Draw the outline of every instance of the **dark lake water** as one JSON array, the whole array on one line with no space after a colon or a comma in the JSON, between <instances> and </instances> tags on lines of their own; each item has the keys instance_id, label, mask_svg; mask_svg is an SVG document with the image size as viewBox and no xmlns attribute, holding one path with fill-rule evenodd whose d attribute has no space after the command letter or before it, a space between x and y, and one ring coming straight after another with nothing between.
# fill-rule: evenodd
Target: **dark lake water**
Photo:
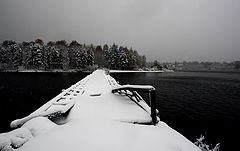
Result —
<instances>
[{"instance_id":1,"label":"dark lake water","mask_svg":"<svg viewBox=\"0 0 240 151\"><path fill-rule=\"evenodd\" d=\"M240 73L218 73L196 72L175 72L173 73L116 73L111 75L122 84L149 84L154 86L157 91L157 107L160 113L160 119L192 141L202 134L206 136L209 143L215 144L219 142L221 143L221 151L236 150L239 133L240 123ZM0 111L1 119L0 132L10 131L9 125L12 120L25 116L38 108L43 104L61 92L61 90L69 87L87 75L82 73L0 73Z\"/></svg>"}]
</instances>

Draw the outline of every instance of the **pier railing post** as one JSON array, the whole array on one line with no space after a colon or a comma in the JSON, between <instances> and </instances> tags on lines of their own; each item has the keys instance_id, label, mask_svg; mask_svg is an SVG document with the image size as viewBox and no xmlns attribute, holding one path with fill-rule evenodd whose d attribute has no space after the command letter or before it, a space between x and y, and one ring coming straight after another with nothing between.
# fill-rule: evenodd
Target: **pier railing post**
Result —
<instances>
[{"instance_id":1,"label":"pier railing post","mask_svg":"<svg viewBox=\"0 0 240 151\"><path fill-rule=\"evenodd\" d=\"M140 98L142 97L138 96L139 94L135 91L141 91L147 93L148 93L149 97L149 101L151 109L150 108L151 112L152 124L155 125L156 125L158 121L157 115L156 111L157 113L156 106L156 95L155 88L152 86L133 85L125 85L121 86L112 90L112 93L120 92L122 90L127 91L127 90L133 93L130 95L129 96L126 91L126 95L130 98L134 96L138 101L142 99Z\"/></svg>"},{"instance_id":2,"label":"pier railing post","mask_svg":"<svg viewBox=\"0 0 240 151\"><path fill-rule=\"evenodd\" d=\"M149 98L150 102L151 110L152 124L155 125L157 124L157 120L156 109L156 96L155 89L151 90L150 91Z\"/></svg>"}]
</instances>

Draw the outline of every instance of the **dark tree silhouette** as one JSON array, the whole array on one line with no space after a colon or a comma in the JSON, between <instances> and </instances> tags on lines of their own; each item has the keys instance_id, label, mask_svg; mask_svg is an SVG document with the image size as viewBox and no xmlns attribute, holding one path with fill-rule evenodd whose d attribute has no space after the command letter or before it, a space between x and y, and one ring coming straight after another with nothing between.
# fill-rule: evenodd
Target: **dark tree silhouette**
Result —
<instances>
[{"instance_id":1,"label":"dark tree silhouette","mask_svg":"<svg viewBox=\"0 0 240 151\"><path fill-rule=\"evenodd\" d=\"M65 40L55 41L50 41L45 45L42 39L36 39L35 41L18 43L14 41L8 40L3 41L0 45L0 69L19 69L20 66L26 69L43 69L47 70L52 69L61 69L65 70L72 69L82 69L96 66L101 68L104 67L112 69L122 69L120 70L143 68L146 64L146 56L140 56L137 51L130 48L130 51L127 47L119 46L114 44L110 47L106 44L102 46L100 45L94 46L93 44L87 45L78 43L77 41L72 41L69 45Z\"/></svg>"}]
</instances>

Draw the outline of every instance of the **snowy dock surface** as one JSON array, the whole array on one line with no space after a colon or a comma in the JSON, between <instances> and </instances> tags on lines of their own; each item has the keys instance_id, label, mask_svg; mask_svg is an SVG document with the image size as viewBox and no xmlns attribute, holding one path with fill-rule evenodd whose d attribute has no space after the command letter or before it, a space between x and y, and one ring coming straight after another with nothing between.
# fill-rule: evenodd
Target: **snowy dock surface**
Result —
<instances>
[{"instance_id":1,"label":"snowy dock surface","mask_svg":"<svg viewBox=\"0 0 240 151\"><path fill-rule=\"evenodd\" d=\"M30 115L34 115L23 119L23 125L20 129L27 129L32 133L33 137L27 141L20 147L15 150L22 151L51 151L55 150L62 151L77 151L81 150L88 151L140 151L153 151L157 150L166 151L192 151L199 150L197 147L184 137L161 121L156 126L141 124L139 123L151 123L151 117L149 111L148 113L149 107L143 101L138 104L122 94L113 94L111 90L121 86L110 75L106 75L104 70L97 70L62 93L54 99L50 101L38 110ZM57 110L55 106L69 104L69 102L75 102L68 114L64 109L60 111L66 114L66 116L52 121L45 115ZM0 134L0 148L4 135L10 137L7 132L6 134ZM14 124L18 124L19 120Z\"/></svg>"},{"instance_id":2,"label":"snowy dock surface","mask_svg":"<svg viewBox=\"0 0 240 151\"><path fill-rule=\"evenodd\" d=\"M123 121L128 122L134 123L139 122L151 122L151 117L149 113L148 113L137 105L127 97L122 95L112 94L111 92L113 88L118 86L117 82L113 78L108 75L104 75L104 71L97 71L93 73L84 88L84 94L76 98L76 103L69 116L71 120L76 119L80 120L84 119L89 120L89 119L98 121L99 120Z\"/></svg>"}]
</instances>

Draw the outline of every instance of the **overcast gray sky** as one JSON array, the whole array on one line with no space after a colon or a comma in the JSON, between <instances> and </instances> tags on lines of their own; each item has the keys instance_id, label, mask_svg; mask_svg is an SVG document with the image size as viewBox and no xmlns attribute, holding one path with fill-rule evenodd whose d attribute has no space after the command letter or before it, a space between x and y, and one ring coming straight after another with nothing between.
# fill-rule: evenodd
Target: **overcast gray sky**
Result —
<instances>
[{"instance_id":1,"label":"overcast gray sky","mask_svg":"<svg viewBox=\"0 0 240 151\"><path fill-rule=\"evenodd\" d=\"M240 60L240 0L0 0L0 41L8 39L15 40L19 42L34 40L38 38L42 39L46 42L52 40L54 41L63 39L69 41L76 40L80 43L106 44L111 44L115 42L116 44L130 47L131 46L141 54L145 54L149 61L156 59L160 61L229 61Z\"/></svg>"}]
</instances>

